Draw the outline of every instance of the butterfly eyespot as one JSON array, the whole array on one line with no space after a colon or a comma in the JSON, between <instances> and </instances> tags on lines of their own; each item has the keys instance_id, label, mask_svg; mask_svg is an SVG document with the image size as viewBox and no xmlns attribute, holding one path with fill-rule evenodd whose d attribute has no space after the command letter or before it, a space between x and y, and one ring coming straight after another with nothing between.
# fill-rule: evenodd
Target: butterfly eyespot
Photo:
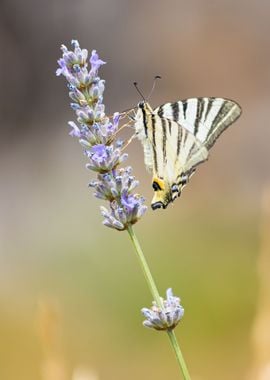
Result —
<instances>
[{"instance_id":1,"label":"butterfly eyespot","mask_svg":"<svg viewBox=\"0 0 270 380\"><path fill-rule=\"evenodd\" d=\"M152 186L155 192L156 191L162 190L158 182L154 181L152 184Z\"/></svg>"},{"instance_id":2,"label":"butterfly eyespot","mask_svg":"<svg viewBox=\"0 0 270 380\"><path fill-rule=\"evenodd\" d=\"M177 192L178 194L178 187L175 183L174 185L172 185L171 189L172 193L173 193Z\"/></svg>"},{"instance_id":3,"label":"butterfly eyespot","mask_svg":"<svg viewBox=\"0 0 270 380\"><path fill-rule=\"evenodd\" d=\"M163 208L165 208L163 203L160 201L159 202L155 202L155 203L151 205L152 209L155 210L161 208L165 209Z\"/></svg>"},{"instance_id":4,"label":"butterfly eyespot","mask_svg":"<svg viewBox=\"0 0 270 380\"><path fill-rule=\"evenodd\" d=\"M188 179L189 179L188 175L183 175L180 180L179 184L183 186L184 186L188 183Z\"/></svg>"}]
</instances>

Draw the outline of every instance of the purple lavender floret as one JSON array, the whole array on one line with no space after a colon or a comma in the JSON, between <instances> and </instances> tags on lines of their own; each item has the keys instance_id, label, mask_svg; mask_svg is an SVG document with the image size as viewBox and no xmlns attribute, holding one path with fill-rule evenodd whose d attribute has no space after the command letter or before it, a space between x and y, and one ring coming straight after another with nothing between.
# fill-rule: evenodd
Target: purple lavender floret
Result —
<instances>
[{"instance_id":1,"label":"purple lavender floret","mask_svg":"<svg viewBox=\"0 0 270 380\"><path fill-rule=\"evenodd\" d=\"M157 305L155 301L153 301L151 309L145 308L142 309L142 313L146 319L143 323L144 326L158 330L170 330L174 329L182 318L184 314L184 310L180 303L180 298L174 296L171 288L169 288L166 293L167 299L160 298L163 307L161 308Z\"/></svg>"},{"instance_id":2,"label":"purple lavender floret","mask_svg":"<svg viewBox=\"0 0 270 380\"><path fill-rule=\"evenodd\" d=\"M121 201L122 194L129 194L139 185L139 181L136 180L134 176L131 175L132 171L132 167L125 167L127 168L122 168L103 174L99 174L96 180L90 182L89 186L94 188L95 192L94 194L97 198L110 201L117 199Z\"/></svg>"},{"instance_id":3,"label":"purple lavender floret","mask_svg":"<svg viewBox=\"0 0 270 380\"><path fill-rule=\"evenodd\" d=\"M131 194L125 196L125 203L119 203L115 200L110 203L110 210L107 210L105 207L101 206L101 212L104 218L103 224L108 227L117 229L118 230L125 230L128 226L133 224L137 222L144 214L148 208L144 204L144 199L138 194ZM123 197L121 200L123 201Z\"/></svg>"},{"instance_id":4,"label":"purple lavender floret","mask_svg":"<svg viewBox=\"0 0 270 380\"><path fill-rule=\"evenodd\" d=\"M114 149L113 145L108 145L98 144L93 146L85 152L89 159L89 163L85 166L89 169L101 173L105 173L109 172L114 169L125 160L126 160L128 156L127 153L122 154L121 149Z\"/></svg>"},{"instance_id":5,"label":"purple lavender floret","mask_svg":"<svg viewBox=\"0 0 270 380\"><path fill-rule=\"evenodd\" d=\"M99 57L95 50L93 50L92 53L90 60L91 66L91 73L94 75L96 75L101 65L105 64L105 62L99 59Z\"/></svg>"},{"instance_id":6,"label":"purple lavender floret","mask_svg":"<svg viewBox=\"0 0 270 380\"><path fill-rule=\"evenodd\" d=\"M109 211L103 206L101 211L104 218L103 224L117 230L125 230L130 225L136 223L145 212L144 198L132 192L139 182L131 175L131 168L118 168L127 159L128 155L122 151L123 141L115 138L119 129L120 113L115 113L112 118L106 117L103 96L106 82L98 77L98 70L105 62L100 59L95 49L88 60L88 50L80 48L78 41L71 40L73 51L69 51L65 45L61 45L62 56L58 61L59 67L56 72L57 76L63 75L68 82L69 96L72 100L70 104L76 115L77 122L72 121L68 123L71 129L69 133L72 137L77 137L84 150L85 154L88 159L87 168L97 173L97 180L91 181L90 187L94 188L94 195L98 198L109 201ZM90 69L87 68L90 62Z\"/></svg>"}]
</instances>

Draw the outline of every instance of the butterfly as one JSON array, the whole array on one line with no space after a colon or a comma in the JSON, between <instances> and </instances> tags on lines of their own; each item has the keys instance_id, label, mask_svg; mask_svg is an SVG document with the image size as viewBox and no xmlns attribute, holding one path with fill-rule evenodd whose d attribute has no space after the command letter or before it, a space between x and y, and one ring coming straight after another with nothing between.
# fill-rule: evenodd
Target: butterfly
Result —
<instances>
[{"instance_id":1,"label":"butterfly","mask_svg":"<svg viewBox=\"0 0 270 380\"><path fill-rule=\"evenodd\" d=\"M198 98L192 98L162 105L153 110L147 101L140 102L135 116L135 125L136 135L143 145L144 153L144 159L146 167L153 174L152 185L155 193L151 205L153 210L160 208L164 209L179 196L192 175L195 171L197 166L208 159L209 151L223 131L234 122L236 121L241 114L241 107L234 101L227 99L211 97L202 97Z\"/></svg>"}]
</instances>

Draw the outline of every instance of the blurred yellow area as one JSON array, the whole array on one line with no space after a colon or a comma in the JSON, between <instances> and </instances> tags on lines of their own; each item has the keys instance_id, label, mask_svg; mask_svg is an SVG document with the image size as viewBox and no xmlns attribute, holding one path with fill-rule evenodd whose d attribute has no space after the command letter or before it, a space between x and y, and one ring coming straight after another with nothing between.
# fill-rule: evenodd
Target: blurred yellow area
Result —
<instances>
[{"instance_id":1,"label":"blurred yellow area","mask_svg":"<svg viewBox=\"0 0 270 380\"><path fill-rule=\"evenodd\" d=\"M60 56L59 46L75 38L89 50L96 49L107 64L99 73L106 79L105 102L108 113L133 107L140 101L132 83L136 80L144 94L148 93L155 75L162 75L150 100L153 107L168 101L197 96L220 96L234 99L244 108L242 117L222 135L211 152L209 161L199 168L180 198L168 210L149 211L135 228L162 296L169 286L181 299L186 313L176 332L193 380L270 380L269 262L270 258L269 174L270 34L270 2L192 0L188 2L175 0L126 2L122 0L77 1L63 0L33 1L1 0L0 24L2 49L1 74L0 208L0 380L91 380L180 379L178 367L165 334L143 329L140 309L151 305L152 300L130 243L127 233L109 230L102 226L99 211L100 202L93 197L87 186L92 174L84 169L86 160L77 141L68 136L67 121L75 118L71 112L65 81L55 77L56 61ZM144 168L142 146L134 141L129 148L129 162L141 184L138 191L146 197L149 206L152 198L151 178Z\"/></svg>"}]
</instances>

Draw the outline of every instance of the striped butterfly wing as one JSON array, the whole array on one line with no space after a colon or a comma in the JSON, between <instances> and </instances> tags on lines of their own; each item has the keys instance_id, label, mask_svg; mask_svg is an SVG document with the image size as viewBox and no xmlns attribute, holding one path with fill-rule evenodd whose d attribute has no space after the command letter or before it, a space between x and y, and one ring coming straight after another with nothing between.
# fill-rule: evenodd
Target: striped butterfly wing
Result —
<instances>
[{"instance_id":1,"label":"striped butterfly wing","mask_svg":"<svg viewBox=\"0 0 270 380\"><path fill-rule=\"evenodd\" d=\"M153 111L148 103L144 102L139 105L135 126L137 137L143 142L145 163L148 169L152 171L153 175L153 187L155 191L154 197L152 201L152 209L163 207L164 208L178 196L197 166L208 158L209 151L221 133L241 115L241 109L238 104L230 100L219 98L191 98L183 101L179 101L174 103L167 103L157 108Z\"/></svg>"},{"instance_id":2,"label":"striped butterfly wing","mask_svg":"<svg viewBox=\"0 0 270 380\"><path fill-rule=\"evenodd\" d=\"M208 153L207 149L197 140L195 136L186 129L181 127L178 123L172 120L161 117L158 114L148 113L148 119L143 128L141 122L138 122L137 126L138 138L142 141L144 148L144 157L147 168L152 171L153 176L153 180L152 184L155 191L151 205L154 210L161 207L166 208L168 204L179 196L183 187L192 173L195 166L207 159Z\"/></svg>"},{"instance_id":3,"label":"striped butterfly wing","mask_svg":"<svg viewBox=\"0 0 270 380\"><path fill-rule=\"evenodd\" d=\"M241 113L241 109L239 105L233 101L221 98L192 98L172 103L167 103L155 109L154 113L160 117L174 121L194 135L199 142L208 150L212 147L217 139L224 130L235 121L237 120Z\"/></svg>"},{"instance_id":4,"label":"striped butterfly wing","mask_svg":"<svg viewBox=\"0 0 270 380\"><path fill-rule=\"evenodd\" d=\"M148 149L152 152L151 155L152 159L150 160L153 172L159 177L166 179L173 183L176 179L177 175L183 173L192 171L193 168L207 159L208 151L191 132L186 129L181 127L178 122L160 116L156 114L152 116L152 121L150 129L149 127L148 142L149 142Z\"/></svg>"}]
</instances>

